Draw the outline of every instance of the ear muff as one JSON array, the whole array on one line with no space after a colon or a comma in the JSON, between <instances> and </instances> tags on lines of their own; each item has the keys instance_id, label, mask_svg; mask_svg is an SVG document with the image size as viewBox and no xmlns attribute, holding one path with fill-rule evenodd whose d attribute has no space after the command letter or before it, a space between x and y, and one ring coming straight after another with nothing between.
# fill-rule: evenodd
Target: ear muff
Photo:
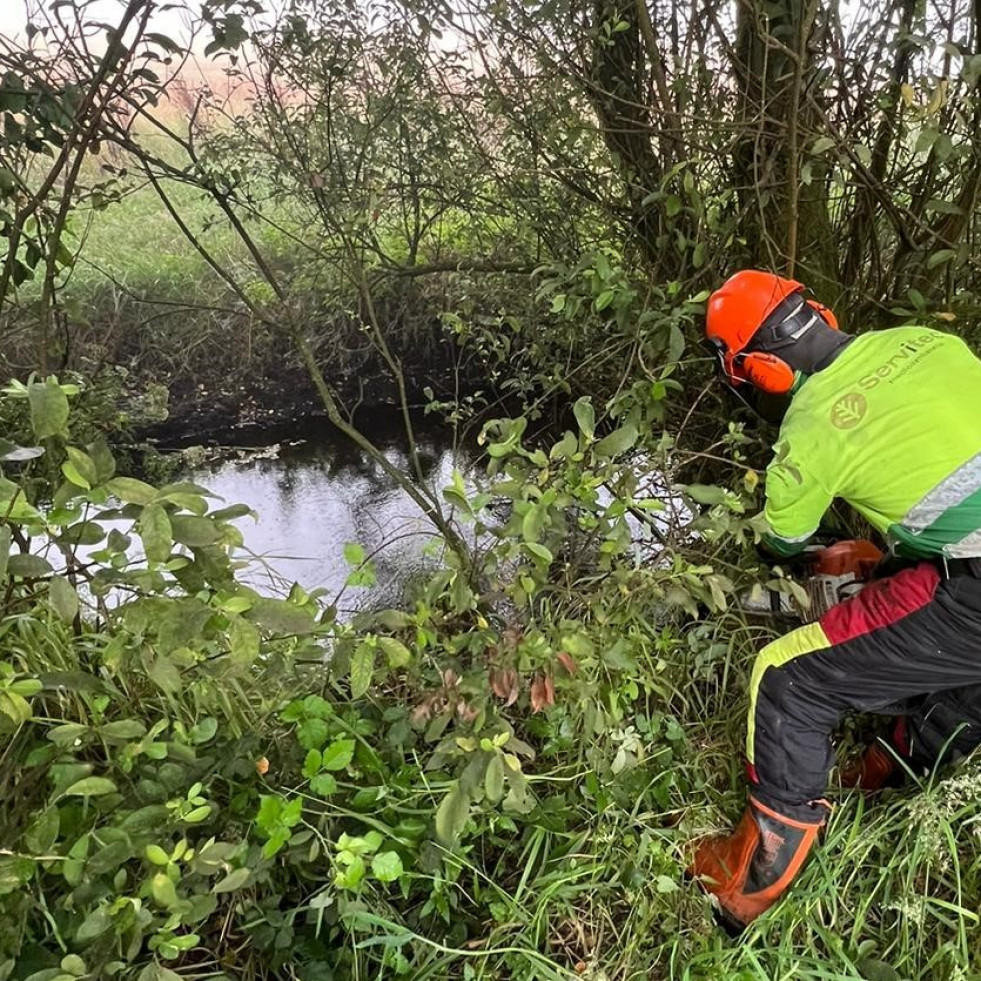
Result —
<instances>
[{"instance_id":1,"label":"ear muff","mask_svg":"<svg viewBox=\"0 0 981 981\"><path fill-rule=\"evenodd\" d=\"M768 353L754 352L742 356L738 356L734 365L743 378L760 390L772 394L786 394L792 390L795 380L795 372L787 363L775 355Z\"/></svg>"},{"instance_id":2,"label":"ear muff","mask_svg":"<svg viewBox=\"0 0 981 981\"><path fill-rule=\"evenodd\" d=\"M840 329L836 316L831 309L815 300L808 298L805 302L814 310L815 310L828 326L836 330Z\"/></svg>"}]
</instances>

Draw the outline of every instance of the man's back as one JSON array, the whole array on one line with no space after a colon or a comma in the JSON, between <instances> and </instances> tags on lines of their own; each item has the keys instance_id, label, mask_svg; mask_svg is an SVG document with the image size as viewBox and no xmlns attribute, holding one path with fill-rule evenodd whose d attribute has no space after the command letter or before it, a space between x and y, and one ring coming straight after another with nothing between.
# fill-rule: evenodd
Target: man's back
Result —
<instances>
[{"instance_id":1,"label":"man's back","mask_svg":"<svg viewBox=\"0 0 981 981\"><path fill-rule=\"evenodd\" d=\"M907 554L981 555L981 384L981 363L958 337L916 326L867 333L856 338L828 368L811 376L795 394L783 424L767 476L767 517L776 536L787 541L801 540L814 531L832 498L844 498L894 541L898 551Z\"/></svg>"}]
</instances>

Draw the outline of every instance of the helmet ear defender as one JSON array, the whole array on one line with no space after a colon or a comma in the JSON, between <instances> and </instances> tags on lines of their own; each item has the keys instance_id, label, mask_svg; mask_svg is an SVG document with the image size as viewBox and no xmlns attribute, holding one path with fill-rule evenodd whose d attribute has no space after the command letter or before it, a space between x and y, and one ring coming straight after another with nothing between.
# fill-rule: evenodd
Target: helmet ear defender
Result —
<instances>
[{"instance_id":1,"label":"helmet ear defender","mask_svg":"<svg viewBox=\"0 0 981 981\"><path fill-rule=\"evenodd\" d=\"M789 364L774 354L759 352L754 352L743 355L737 355L733 362L745 379L761 391L772 394L785 394L791 391L794 385L796 374Z\"/></svg>"}]
</instances>

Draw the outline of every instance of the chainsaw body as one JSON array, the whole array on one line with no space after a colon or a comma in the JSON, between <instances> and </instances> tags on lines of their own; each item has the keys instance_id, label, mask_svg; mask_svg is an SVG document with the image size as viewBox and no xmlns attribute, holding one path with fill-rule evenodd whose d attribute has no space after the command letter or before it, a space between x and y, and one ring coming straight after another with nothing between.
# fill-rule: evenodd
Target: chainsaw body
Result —
<instances>
[{"instance_id":1,"label":"chainsaw body","mask_svg":"<svg viewBox=\"0 0 981 981\"><path fill-rule=\"evenodd\" d=\"M746 612L792 616L806 623L817 620L832 607L859 592L870 580L883 554L874 544L866 540L846 540L827 547L817 547L807 552L804 559L804 578L799 582L809 600L806 604L797 600L789 593L758 586L741 598L740 605Z\"/></svg>"}]
</instances>

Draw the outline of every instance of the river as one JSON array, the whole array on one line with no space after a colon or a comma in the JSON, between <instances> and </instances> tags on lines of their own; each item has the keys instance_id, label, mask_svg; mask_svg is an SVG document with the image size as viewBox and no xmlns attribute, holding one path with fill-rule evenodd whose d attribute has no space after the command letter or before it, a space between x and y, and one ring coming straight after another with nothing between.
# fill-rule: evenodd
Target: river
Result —
<instances>
[{"instance_id":1,"label":"river","mask_svg":"<svg viewBox=\"0 0 981 981\"><path fill-rule=\"evenodd\" d=\"M362 607L370 595L371 605L398 603L405 581L438 562L425 548L433 537L432 526L411 499L397 487L381 467L325 421L307 421L289 432L269 433L270 445L228 449L214 462L193 467L188 477L231 503L243 503L256 510L258 521L246 518L237 522L245 537L245 548L237 557L249 563L239 578L263 592L282 595L294 580L308 590L323 588L327 604L339 597L338 610L344 616ZM455 448L450 429L422 421L416 430L419 458L427 484L439 490L451 482L454 466L465 474L473 472L473 455ZM404 430L395 413L379 412L359 425L392 464L405 472L412 470ZM373 559L378 582L369 589L344 585L351 570L343 555L346 543L359 542Z\"/></svg>"}]
</instances>

